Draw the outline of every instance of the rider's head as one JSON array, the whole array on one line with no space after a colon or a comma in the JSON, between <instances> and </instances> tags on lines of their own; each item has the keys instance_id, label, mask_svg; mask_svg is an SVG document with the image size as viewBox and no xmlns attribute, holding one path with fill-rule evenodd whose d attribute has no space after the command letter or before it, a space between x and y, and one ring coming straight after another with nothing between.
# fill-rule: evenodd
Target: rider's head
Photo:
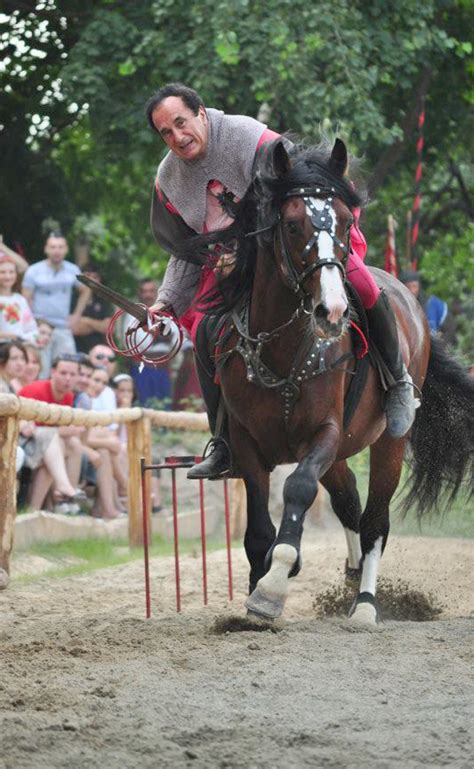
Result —
<instances>
[{"instance_id":1,"label":"rider's head","mask_svg":"<svg viewBox=\"0 0 474 769\"><path fill-rule=\"evenodd\" d=\"M149 100L146 106L147 117L150 127L160 135L171 151L183 160L192 161L198 160L205 155L207 149L209 129L207 114L201 97L192 89L180 83L174 83L165 86L157 91Z\"/></svg>"}]
</instances>

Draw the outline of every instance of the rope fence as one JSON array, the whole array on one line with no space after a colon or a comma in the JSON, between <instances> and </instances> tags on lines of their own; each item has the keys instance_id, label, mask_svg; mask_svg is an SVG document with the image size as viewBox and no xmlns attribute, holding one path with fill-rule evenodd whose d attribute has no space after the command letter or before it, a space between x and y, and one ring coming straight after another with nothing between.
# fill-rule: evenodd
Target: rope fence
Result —
<instances>
[{"instance_id":1,"label":"rope fence","mask_svg":"<svg viewBox=\"0 0 474 769\"><path fill-rule=\"evenodd\" d=\"M140 461L142 456L149 465L152 460L152 447L151 432L153 427L177 430L207 432L209 428L207 415L199 413L156 411L152 409L137 407L118 409L108 412L101 412L51 404L21 397L11 394L0 394L0 569L9 574L16 513L16 454L20 420L34 421L53 426L83 426L88 427L105 426L115 423L126 423L128 436L127 448L129 468L128 487L128 538L130 547L143 545L142 492ZM147 510L151 510L151 498L150 479L149 474L144 485Z\"/></svg>"}]
</instances>

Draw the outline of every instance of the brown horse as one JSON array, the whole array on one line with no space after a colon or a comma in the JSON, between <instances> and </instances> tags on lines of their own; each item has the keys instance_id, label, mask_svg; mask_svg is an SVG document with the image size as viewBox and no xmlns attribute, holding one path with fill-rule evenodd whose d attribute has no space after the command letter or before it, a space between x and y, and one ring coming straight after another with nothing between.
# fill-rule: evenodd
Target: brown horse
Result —
<instances>
[{"instance_id":1,"label":"brown horse","mask_svg":"<svg viewBox=\"0 0 474 769\"><path fill-rule=\"evenodd\" d=\"M348 424L344 425L344 406L355 360L349 326L343 264L347 251L352 208L359 203L354 187L344 178L347 156L344 144L337 140L331 154L295 148L288 154L282 141L277 141L257 167L254 183L237 213L233 227L204 239L204 243L238 243L235 270L221 282L222 308L232 312L217 355L222 391L228 415L231 450L247 489L248 518L245 546L250 565L250 596L245 605L254 616L277 618L283 610L290 579L301 569L300 549L304 516L316 496L319 480L329 492L334 510L345 530L348 547L347 576L360 578L359 591L351 611L353 620L374 623L378 617L375 601L377 568L389 534L389 505L399 482L408 437L394 439L387 434L383 391L377 371L370 365L357 408ZM380 270L373 270L378 284L384 289L396 314L402 354L415 384L424 393L412 433L415 462L412 497L423 513L438 503L445 481L453 497L469 467L469 453L472 446L473 384L460 367L437 346L431 347L429 330L421 306L399 281ZM297 462L297 466L284 485L284 512L277 534L268 512L269 474L276 465ZM370 483L366 507L362 515L355 479L345 460L370 445Z\"/></svg>"}]
</instances>

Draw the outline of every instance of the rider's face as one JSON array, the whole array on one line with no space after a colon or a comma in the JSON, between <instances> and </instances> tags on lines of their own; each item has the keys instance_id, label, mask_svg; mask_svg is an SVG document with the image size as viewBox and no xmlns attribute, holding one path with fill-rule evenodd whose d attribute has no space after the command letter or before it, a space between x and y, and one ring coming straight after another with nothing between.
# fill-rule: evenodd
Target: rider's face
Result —
<instances>
[{"instance_id":1,"label":"rider's face","mask_svg":"<svg viewBox=\"0 0 474 769\"><path fill-rule=\"evenodd\" d=\"M184 103L181 97L170 96L162 101L155 109L152 114L153 123L170 150L183 160L192 161L202 158L206 153L208 142L209 126L206 112L204 108L200 107L197 116Z\"/></svg>"}]
</instances>

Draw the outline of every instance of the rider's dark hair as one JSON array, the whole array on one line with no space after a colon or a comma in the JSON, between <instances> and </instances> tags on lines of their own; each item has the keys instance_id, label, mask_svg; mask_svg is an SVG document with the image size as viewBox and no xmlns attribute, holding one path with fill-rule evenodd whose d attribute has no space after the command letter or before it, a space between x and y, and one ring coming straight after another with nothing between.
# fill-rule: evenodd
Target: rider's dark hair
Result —
<instances>
[{"instance_id":1,"label":"rider's dark hair","mask_svg":"<svg viewBox=\"0 0 474 769\"><path fill-rule=\"evenodd\" d=\"M147 102L145 106L145 110L148 122L152 130L157 131L153 123L152 116L154 110L167 98L173 96L181 98L185 105L197 116L200 107L204 107L204 102L197 92L193 89L181 83L171 83L164 86L154 93Z\"/></svg>"}]
</instances>

